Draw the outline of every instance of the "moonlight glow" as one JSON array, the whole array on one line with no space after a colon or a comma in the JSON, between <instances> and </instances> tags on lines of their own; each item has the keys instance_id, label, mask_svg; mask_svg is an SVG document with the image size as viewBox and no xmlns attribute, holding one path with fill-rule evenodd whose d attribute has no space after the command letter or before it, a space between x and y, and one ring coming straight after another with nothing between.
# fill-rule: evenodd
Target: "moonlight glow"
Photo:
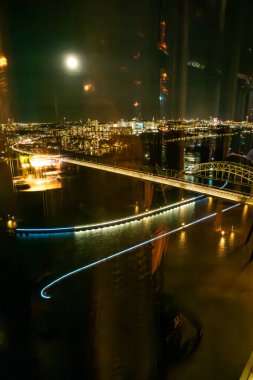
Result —
<instances>
[{"instance_id":1,"label":"moonlight glow","mask_svg":"<svg viewBox=\"0 0 253 380\"><path fill-rule=\"evenodd\" d=\"M68 55L70 56L67 56L65 62L66 66L69 70L73 70L73 71L78 69L79 68L79 64L80 64L79 60L76 56L72 55Z\"/></svg>"}]
</instances>

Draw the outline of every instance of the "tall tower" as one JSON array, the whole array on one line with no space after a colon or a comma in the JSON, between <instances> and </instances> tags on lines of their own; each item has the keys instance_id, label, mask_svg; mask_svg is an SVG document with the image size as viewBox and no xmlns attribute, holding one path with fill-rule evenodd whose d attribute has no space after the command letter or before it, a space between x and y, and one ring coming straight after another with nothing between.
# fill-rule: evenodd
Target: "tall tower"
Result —
<instances>
[{"instance_id":1,"label":"tall tower","mask_svg":"<svg viewBox=\"0 0 253 380\"><path fill-rule=\"evenodd\" d=\"M9 93L8 88L7 73L8 61L6 57L3 52L1 36L0 34L0 123L7 123L10 119L10 114Z\"/></svg>"},{"instance_id":2,"label":"tall tower","mask_svg":"<svg viewBox=\"0 0 253 380\"><path fill-rule=\"evenodd\" d=\"M157 48L161 51L160 58L160 67L159 90L159 94L160 114L160 118L167 116L168 110L168 95L169 91L168 86L168 75L167 71L168 63L168 48L166 42L166 23L165 18L161 18L163 19L160 22L160 40L157 45ZM161 17L164 17L162 14Z\"/></svg>"}]
</instances>

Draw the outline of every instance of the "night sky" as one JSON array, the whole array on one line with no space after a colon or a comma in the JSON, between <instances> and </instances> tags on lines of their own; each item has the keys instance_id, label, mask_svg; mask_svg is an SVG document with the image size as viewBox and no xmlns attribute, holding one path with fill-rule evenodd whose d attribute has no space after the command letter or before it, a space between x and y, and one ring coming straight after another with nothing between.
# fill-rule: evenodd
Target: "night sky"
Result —
<instances>
[{"instance_id":1,"label":"night sky","mask_svg":"<svg viewBox=\"0 0 253 380\"><path fill-rule=\"evenodd\" d=\"M145 119L160 116L159 95L160 69L164 68L169 75L169 93L165 110L166 117L208 117L219 112L227 116L236 112L238 93L228 107L226 100L233 82L236 87L235 72L242 72L250 77L253 71L253 32L251 20L253 5L250 0L243 0L239 3L232 0L226 2L218 0L189 1L183 0L141 0L137 1L101 0L86 1L82 0L47 0L25 1L3 0L2 5L1 16L1 26L4 52L9 60L8 74L12 113L16 121L52 121L97 119L101 121L115 121L121 118L129 119L136 116ZM68 53L75 53L80 57L82 65L78 73L68 73L63 64L64 56ZM166 42L168 46L168 55L164 55L157 47L160 36L159 24L162 19L166 21ZM186 111L177 111L183 92L187 92L186 101ZM93 90L87 93L82 90L85 83L93 83ZM187 65L194 60L204 66L203 70ZM181 77L187 69L187 85L182 88ZM187 18L183 17L184 6L187 2ZM216 92L217 83L221 84L220 96ZM183 25L187 25L187 34L182 33ZM139 107L132 106L137 100ZM238 118L242 111L238 109ZM226 5L223 12L222 3Z\"/></svg>"}]
</instances>

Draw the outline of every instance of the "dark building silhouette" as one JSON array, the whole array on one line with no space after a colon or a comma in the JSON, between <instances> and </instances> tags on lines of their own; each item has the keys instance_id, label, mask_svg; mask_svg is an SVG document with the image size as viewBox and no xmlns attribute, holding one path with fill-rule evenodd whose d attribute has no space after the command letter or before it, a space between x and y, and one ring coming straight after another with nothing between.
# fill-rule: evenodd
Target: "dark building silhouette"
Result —
<instances>
[{"instance_id":1,"label":"dark building silhouette","mask_svg":"<svg viewBox=\"0 0 253 380\"><path fill-rule=\"evenodd\" d=\"M166 44L169 57L167 61L169 76L169 95L168 116L174 118L201 118L218 117L222 119L245 119L252 105L251 92L252 55L251 48L253 37L249 14L252 14L253 4L249 1L236 2L232 0L196 1L191 0L171 1L163 0L163 13L162 17L167 19L169 40Z\"/></svg>"},{"instance_id":2,"label":"dark building silhouette","mask_svg":"<svg viewBox=\"0 0 253 380\"><path fill-rule=\"evenodd\" d=\"M6 56L4 55L1 40L1 34L0 36L0 123L7 123L10 119L10 112L9 95L8 82L7 77L7 73L8 61Z\"/></svg>"}]
</instances>

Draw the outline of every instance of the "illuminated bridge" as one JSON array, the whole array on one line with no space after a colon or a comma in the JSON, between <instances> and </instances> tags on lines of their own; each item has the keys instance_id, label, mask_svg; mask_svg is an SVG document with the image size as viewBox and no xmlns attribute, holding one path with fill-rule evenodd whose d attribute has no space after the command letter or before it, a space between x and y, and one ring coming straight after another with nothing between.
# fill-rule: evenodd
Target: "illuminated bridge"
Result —
<instances>
[{"instance_id":1,"label":"illuminated bridge","mask_svg":"<svg viewBox=\"0 0 253 380\"><path fill-rule=\"evenodd\" d=\"M61 161L70 164L78 165L123 175L154 183L175 187L199 193L232 201L253 205L253 167L236 163L225 161L214 162L199 164L195 165L190 175L184 171L178 172L166 171L165 174L160 174L147 172L140 170L129 169L125 167L120 167L116 165L110 165L93 161L81 160L77 158L61 157ZM234 184L241 188L238 191L217 187L212 184L203 183L204 179L213 180L226 181ZM27 154L35 154L33 152L21 149L17 146L13 146L12 149L20 153ZM246 192L241 189L246 186L250 187L250 191ZM202 178L202 183L196 182L196 178ZM59 159L59 156L51 156L56 157ZM47 157L49 155L43 155Z\"/></svg>"},{"instance_id":2,"label":"illuminated bridge","mask_svg":"<svg viewBox=\"0 0 253 380\"><path fill-rule=\"evenodd\" d=\"M71 158L62 158L62 161L68 163L106 171L114 173L128 176L142 180L179 188L195 192L232 201L249 204L253 205L253 199L250 194L242 191L237 191L229 190L202 183L195 182L196 177L204 179L227 181L239 185L244 185L253 186L253 170L250 166L227 162L225 161L200 164L195 166L191 175L187 175L184 171L180 172L173 176L169 175L169 171L164 175L130 169L122 167L89 161L80 160Z\"/></svg>"}]
</instances>

